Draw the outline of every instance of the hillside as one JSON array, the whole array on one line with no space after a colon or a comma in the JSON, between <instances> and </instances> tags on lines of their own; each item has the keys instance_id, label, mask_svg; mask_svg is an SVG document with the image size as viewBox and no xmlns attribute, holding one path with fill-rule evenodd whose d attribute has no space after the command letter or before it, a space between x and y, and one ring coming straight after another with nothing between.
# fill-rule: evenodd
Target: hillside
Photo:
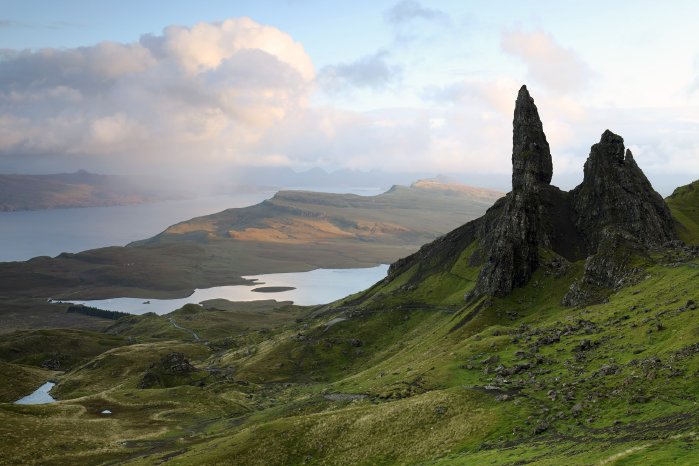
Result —
<instances>
[{"instance_id":1,"label":"hillside","mask_svg":"<svg viewBox=\"0 0 699 466\"><path fill-rule=\"evenodd\" d=\"M174 188L163 181L152 177L134 177L115 175L102 175L90 173L81 170L74 173L42 175L8 174L0 174L0 211L40 210L62 208L110 206L137 204L173 199L180 199L186 196L186 192Z\"/></svg>"},{"instance_id":2,"label":"hillside","mask_svg":"<svg viewBox=\"0 0 699 466\"><path fill-rule=\"evenodd\" d=\"M699 180L690 184L678 188L665 200L672 211L673 216L677 222L677 230L679 235L682 240L689 244L699 244Z\"/></svg>"},{"instance_id":3,"label":"hillside","mask_svg":"<svg viewBox=\"0 0 699 466\"><path fill-rule=\"evenodd\" d=\"M150 298L187 297L197 288L248 283L241 275L312 270L319 267L332 268L366 267L391 262L416 250L424 243L468 220L480 215L502 194L488 190L458 191L429 188L394 186L390 191L376 196L319 193L300 191L281 191L271 199L250 207L232 209L173 225L155 237L123 247L109 247L72 254L62 254L55 258L40 257L24 262L0 263L0 320L9 328L36 328L33 320L31 326L23 327L17 319L20 307L26 323L34 313L45 317L34 320L55 322L54 316L47 316L46 298L104 298L126 296ZM71 316L71 326L81 320Z\"/></svg>"},{"instance_id":4,"label":"hillside","mask_svg":"<svg viewBox=\"0 0 699 466\"><path fill-rule=\"evenodd\" d=\"M389 244L398 242L409 243L420 242L449 230L457 219L474 218L495 202L503 194L495 191L461 185L444 185L439 183L423 186L418 182L410 187L394 186L385 193L375 196L322 193L307 191L279 191L273 198L255 206L239 209L229 209L219 213L192 219L172 226L156 237L132 244L132 246L161 244L186 241L204 243L241 241L257 243L307 245L316 245L349 239Z\"/></svg>"},{"instance_id":5,"label":"hillside","mask_svg":"<svg viewBox=\"0 0 699 466\"><path fill-rule=\"evenodd\" d=\"M32 407L0 404L0 448L14 465L32 461L61 464L177 464L284 465L288 464L627 465L695 465L698 456L699 336L699 249L679 241L671 213L623 145L621 137L608 131L592 146L582 185L567 194L550 185L552 164L542 125L533 101L524 87L518 98L513 131L513 190L480 217L442 236L392 265L389 276L369 289L328 305L302 308L284 303L191 305L165 316L144 315L120 319L103 335L72 331L71 338L84 344L58 346L52 358L69 361L68 371L56 378L59 403ZM56 332L33 332L0 337L0 362L42 366ZM29 433L42 438L42 448L37 452ZM556 223L561 211L569 215ZM217 228L202 230L219 235Z\"/></svg>"}]
</instances>

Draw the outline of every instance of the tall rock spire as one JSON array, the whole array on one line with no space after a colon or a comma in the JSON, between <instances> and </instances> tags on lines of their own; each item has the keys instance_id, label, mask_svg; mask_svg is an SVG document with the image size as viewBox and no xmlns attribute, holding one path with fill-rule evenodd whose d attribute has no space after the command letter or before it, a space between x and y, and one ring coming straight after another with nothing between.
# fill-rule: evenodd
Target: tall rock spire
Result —
<instances>
[{"instance_id":1,"label":"tall rock spire","mask_svg":"<svg viewBox=\"0 0 699 466\"><path fill-rule=\"evenodd\" d=\"M525 85L519 90L514 114L513 127L513 144L512 161L513 165L512 186L513 190L532 188L538 184L550 184L553 170L550 150L536 106Z\"/></svg>"},{"instance_id":2,"label":"tall rock spire","mask_svg":"<svg viewBox=\"0 0 699 466\"><path fill-rule=\"evenodd\" d=\"M506 197L499 214L483 233L482 245L485 256L485 260L472 295L487 294L497 296L507 295L512 289L526 284L539 264L539 248L550 248L548 221L542 217L548 214L541 206L557 203L550 201L551 195L552 162L550 150L536 106L526 87L522 86L517 96L513 122L513 148L512 155L513 171L512 180L513 190Z\"/></svg>"},{"instance_id":3,"label":"tall rock spire","mask_svg":"<svg viewBox=\"0 0 699 466\"><path fill-rule=\"evenodd\" d=\"M552 162L550 150L536 106L526 87L522 86L517 97L513 123L513 189L490 208L485 215L436 240L391 269L388 277L395 277L414 268L412 285L417 284L431 273L442 273L452 267L457 259L468 249L472 250L467 264L481 267L476 283L465 294L467 300L485 296L506 296L515 288L526 285L540 266L546 267L546 273L558 276L571 269L569 263L585 260L584 272L570 287L563 300L563 304L577 306L602 301L611 291L636 280L642 270L636 266L639 256L645 261L650 257L649 251L678 239L673 218L661 196L654 190L629 151L625 150L623 138L606 130L598 143L593 145L584 169L584 181L572 191L565 192L550 184L552 176Z\"/></svg>"}]
</instances>

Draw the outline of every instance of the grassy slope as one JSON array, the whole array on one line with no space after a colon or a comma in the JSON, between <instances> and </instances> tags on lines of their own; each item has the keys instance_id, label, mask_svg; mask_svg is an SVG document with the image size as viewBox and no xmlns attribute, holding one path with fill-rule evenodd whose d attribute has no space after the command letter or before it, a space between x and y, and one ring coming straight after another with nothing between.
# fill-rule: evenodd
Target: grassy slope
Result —
<instances>
[{"instance_id":1,"label":"grassy slope","mask_svg":"<svg viewBox=\"0 0 699 466\"><path fill-rule=\"evenodd\" d=\"M687 308L687 300L699 301L697 260L677 266L663 266L663 257L646 264L646 279L611 296L608 303L581 309L562 308L559 302L568 285L582 269L578 263L562 278L539 271L529 285L506 298L458 309L452 296L469 285L471 275L454 264L464 277L443 288L439 296L428 296L417 290L374 288L375 298L353 307L346 320L331 324L337 311L315 310L320 318L262 332L253 330L229 348L160 341L140 343L111 350L67 374L59 387L70 400L46 407L20 408L0 404L0 418L20 429L76 428L80 441L64 450L62 433L47 435L42 458L70 463L115 459L145 465L168 457L173 464L281 464L315 462L330 464L377 464L429 462L452 464L512 464L518 461L533 461L537 464L588 464L610 460L607 464L691 464L695 460L699 362L699 310ZM202 388L187 383L167 389L139 390L136 386L142 370L172 348L183 350L199 368L208 367L211 374ZM20 442L19 446L0 445L14 460L23 458ZM117 414L111 419L98 418L94 411L107 405ZM328 395L338 393L368 395L352 402ZM526 362L530 367L510 376L503 372ZM423 304L408 306L405 295L421 297ZM88 419L96 423L94 433L84 430ZM576 349L587 339L590 343L583 352ZM465 320L478 305L480 312Z\"/></svg>"},{"instance_id":2,"label":"grassy slope","mask_svg":"<svg viewBox=\"0 0 699 466\"><path fill-rule=\"evenodd\" d=\"M0 335L14 332L19 330L34 329L68 328L95 331L100 331L113 323L114 321L75 313L66 313L68 305L47 302L43 299L19 298L1 298L0 303Z\"/></svg>"},{"instance_id":3,"label":"grassy slope","mask_svg":"<svg viewBox=\"0 0 699 466\"><path fill-rule=\"evenodd\" d=\"M468 266L465 253L447 269L417 285L411 281L413 271L325 308L308 309L317 318L285 319L286 324L268 330L254 325L247 331L229 314L223 322L220 312L186 308L175 315L217 338L220 325L228 325L235 338L219 338L224 344L194 344L187 334L172 335L166 318L143 318L120 333L123 338L133 338L135 343L104 352L63 376L57 392L70 399L45 407L0 406L0 427L0 448L13 463L42 460L62 465L117 460L130 464L150 464L168 459L171 464L383 464L404 463L477 465L484 464L695 464L699 449L697 401L699 390L699 309L689 301L699 302L699 261L657 256L637 262L646 270L641 282L612 294L606 303L579 309L562 308L560 300L570 284L581 272L583 263L575 264L561 277L542 267L528 285L505 298L460 305L478 271ZM205 380L182 380L168 389L136 389L142 371L171 349L185 352L199 369L209 369ZM672 212L685 211L685 227L696 219L689 197L675 198ZM42 437L42 449L28 457L30 436ZM108 419L97 414L106 406L116 414ZM179 338L183 341L152 340L160 331L162 338Z\"/></svg>"},{"instance_id":4,"label":"grassy slope","mask_svg":"<svg viewBox=\"0 0 699 466\"><path fill-rule=\"evenodd\" d=\"M55 379L59 372L47 370L41 366L49 362L62 370L67 370L82 364L112 348L125 344L127 340L119 337L84 331L60 329L50 330L22 331L0 336L0 402L10 402L30 393L49 379Z\"/></svg>"},{"instance_id":5,"label":"grassy slope","mask_svg":"<svg viewBox=\"0 0 699 466\"><path fill-rule=\"evenodd\" d=\"M0 361L39 366L45 361L54 360L58 362L62 370L70 369L85 362L109 349L126 344L126 339L120 337L85 331L64 329L52 329L50 330L22 331L0 336Z\"/></svg>"},{"instance_id":6,"label":"grassy slope","mask_svg":"<svg viewBox=\"0 0 699 466\"><path fill-rule=\"evenodd\" d=\"M691 244L699 244L699 180L688 185L677 188L673 193L666 201L671 210L674 217L678 222L678 231L682 240Z\"/></svg>"},{"instance_id":7,"label":"grassy slope","mask_svg":"<svg viewBox=\"0 0 699 466\"><path fill-rule=\"evenodd\" d=\"M296 391L291 401L257 413L234 436L227 432L174 458L174 464L217 462L236 464L280 464L313 459L331 464L413 462L441 457L440 462L463 464L506 464L529 459L541 464L587 464L619 455L663 464L691 464L693 455L696 395L699 391L696 376L699 366L696 343L699 332L699 311L685 308L686 301L699 299L697 262L674 268L651 265L643 283L613 295L609 303L573 311L557 304L572 276L553 278L540 273L531 285L502 300L495 300L471 321L451 331L469 309L452 314L442 311L398 311L358 316L325 329L325 324L307 332L303 341L279 335L248 350L227 355L229 364L235 362L240 376L291 383ZM507 378L510 384L499 384L516 394L508 401L495 401L500 392L466 388L497 384L496 366L509 368L528 361L534 368ZM318 398L321 393L363 393L370 398L352 402L329 402ZM591 340L591 348L580 353L574 349L584 340ZM361 354L347 342L351 338L362 339ZM536 426L547 429L535 436ZM498 362L483 363L496 355ZM298 370L283 371L289 365Z\"/></svg>"},{"instance_id":8,"label":"grassy slope","mask_svg":"<svg viewBox=\"0 0 699 466\"><path fill-rule=\"evenodd\" d=\"M48 380L57 374L56 372L35 367L16 364L12 364L0 361L0 372L3 380L0 384L0 403L13 402L24 396L28 395Z\"/></svg>"}]
</instances>

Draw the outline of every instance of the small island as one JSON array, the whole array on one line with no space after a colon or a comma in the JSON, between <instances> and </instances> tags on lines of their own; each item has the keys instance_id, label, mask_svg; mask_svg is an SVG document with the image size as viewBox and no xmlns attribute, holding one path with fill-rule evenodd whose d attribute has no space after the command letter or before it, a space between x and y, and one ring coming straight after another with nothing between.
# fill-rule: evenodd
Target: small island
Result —
<instances>
[{"instance_id":1,"label":"small island","mask_svg":"<svg viewBox=\"0 0 699 466\"><path fill-rule=\"evenodd\" d=\"M275 293L289 291L296 289L295 287L287 286L268 286L264 287L259 287L252 290L253 292L268 293Z\"/></svg>"}]
</instances>

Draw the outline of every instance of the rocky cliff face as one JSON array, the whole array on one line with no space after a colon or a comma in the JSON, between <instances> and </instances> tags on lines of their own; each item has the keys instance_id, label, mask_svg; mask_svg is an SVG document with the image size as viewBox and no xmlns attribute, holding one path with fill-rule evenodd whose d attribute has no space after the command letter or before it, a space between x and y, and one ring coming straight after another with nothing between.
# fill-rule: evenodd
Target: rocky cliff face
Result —
<instances>
[{"instance_id":1,"label":"rocky cliff face","mask_svg":"<svg viewBox=\"0 0 699 466\"><path fill-rule=\"evenodd\" d=\"M513 122L512 191L499 201L482 217L424 247L417 253L393 264L389 272L389 279L417 264L419 270L449 261L475 242L477 246L468 263L482 266L475 287L466 295L466 300L485 295L503 296L526 284L542 262L542 251L549 257L552 253L557 264L586 259L584 275L574 283L564 299L564 305L579 305L601 300L614 288L629 282L637 273L630 259L677 238L673 219L667 206L635 162L630 151L625 150L622 138L607 129L598 144L593 145L584 169L584 181L571 192L565 192L550 184L553 169L550 150L536 106L525 85L518 93Z\"/></svg>"},{"instance_id":2,"label":"rocky cliff face","mask_svg":"<svg viewBox=\"0 0 699 466\"><path fill-rule=\"evenodd\" d=\"M576 215L576 226L583 233L590 251L594 251L598 244L603 230L608 228L626 231L632 235L642 244L648 247L659 246L676 238L672 217L669 209L662 198L652 187L650 183L636 163L630 150L625 151L623 138L607 130L603 134L599 143L592 146L590 154L584 166L584 181L572 191L572 200Z\"/></svg>"},{"instance_id":3,"label":"rocky cliff face","mask_svg":"<svg viewBox=\"0 0 699 466\"><path fill-rule=\"evenodd\" d=\"M522 86L517 97L513 123L513 143L512 162L513 166L512 183L513 191L524 190L534 190L540 185L549 185L552 178L553 170L550 150L536 106L526 87Z\"/></svg>"},{"instance_id":4,"label":"rocky cliff face","mask_svg":"<svg viewBox=\"0 0 699 466\"><path fill-rule=\"evenodd\" d=\"M577 233L570 223L570 206L565 193L550 185L553 170L550 150L536 106L526 87L522 85L517 98L513 120L512 187L500 212L488 212L496 218L481 230L484 262L475 287L470 296L489 295L500 296L507 295L513 288L525 285L540 264L540 248L557 249L560 255L571 260L577 258L574 249L564 244L571 239L577 239Z\"/></svg>"},{"instance_id":5,"label":"rocky cliff face","mask_svg":"<svg viewBox=\"0 0 699 466\"><path fill-rule=\"evenodd\" d=\"M624 150L623 138L606 129L598 144L593 145L588 159L584 165L584 181L570 193L575 215L575 225L581 233L588 256L586 260L584 275L573 284L563 300L565 305L580 305L603 300L608 290L622 286L637 278L640 271L631 265L631 258L643 254L647 248L657 248L677 238L673 219L669 209L662 198L652 187L650 183L636 163L630 150Z\"/></svg>"}]
</instances>

